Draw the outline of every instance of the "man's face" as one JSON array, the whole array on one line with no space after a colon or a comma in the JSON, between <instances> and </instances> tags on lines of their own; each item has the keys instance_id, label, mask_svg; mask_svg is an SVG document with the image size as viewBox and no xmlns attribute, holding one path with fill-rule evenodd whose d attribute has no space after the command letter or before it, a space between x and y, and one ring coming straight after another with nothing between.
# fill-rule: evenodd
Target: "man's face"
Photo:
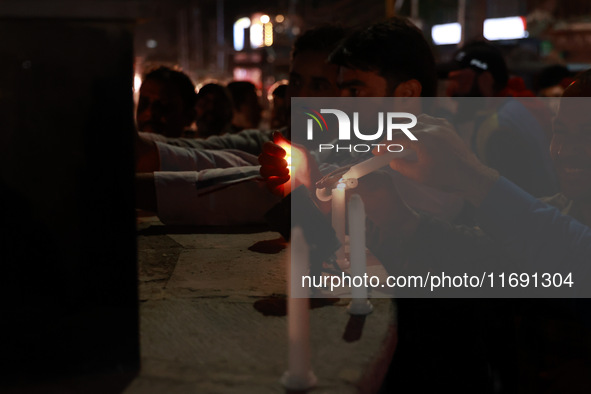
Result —
<instances>
[{"instance_id":1,"label":"man's face","mask_svg":"<svg viewBox=\"0 0 591 394\"><path fill-rule=\"evenodd\" d=\"M385 97L389 96L388 91L388 85L386 79L380 76L377 72L371 71L364 71L356 69L352 69L344 67L340 67L339 72L338 83L342 97Z\"/></svg>"},{"instance_id":2,"label":"man's face","mask_svg":"<svg viewBox=\"0 0 591 394\"><path fill-rule=\"evenodd\" d=\"M482 97L477 81L478 73L469 67L455 71L451 71L448 75L448 81L446 93L448 97Z\"/></svg>"},{"instance_id":3,"label":"man's face","mask_svg":"<svg viewBox=\"0 0 591 394\"><path fill-rule=\"evenodd\" d=\"M183 101L177 89L169 84L160 81L148 79L143 82L141 86L136 116L139 131L156 133L164 135L168 137L180 137L185 127L190 125L192 120L185 109Z\"/></svg>"},{"instance_id":4,"label":"man's face","mask_svg":"<svg viewBox=\"0 0 591 394\"><path fill-rule=\"evenodd\" d=\"M554 132L550 147L550 151L559 179L562 193L572 200L591 199L591 113L588 108L588 100L572 98L576 97L591 96L591 91L584 92L576 86L566 90L561 101L559 111L554 123Z\"/></svg>"},{"instance_id":5,"label":"man's face","mask_svg":"<svg viewBox=\"0 0 591 394\"><path fill-rule=\"evenodd\" d=\"M231 121L231 113L228 108L232 104L223 98L213 93L209 93L200 96L196 104L196 122L199 134L200 137L204 137L225 132Z\"/></svg>"},{"instance_id":6,"label":"man's face","mask_svg":"<svg viewBox=\"0 0 591 394\"><path fill-rule=\"evenodd\" d=\"M262 111L263 109L260 103L260 99L254 90L253 92L249 93L247 98L240 108L240 112L244 114L246 122L246 128L254 128L258 127L262 117Z\"/></svg>"},{"instance_id":7,"label":"man's face","mask_svg":"<svg viewBox=\"0 0 591 394\"><path fill-rule=\"evenodd\" d=\"M337 86L337 79L338 67L327 62L328 53L324 52L307 51L299 53L295 56L292 62L289 83L286 93L286 98L295 97L339 97L339 90Z\"/></svg>"}]
</instances>

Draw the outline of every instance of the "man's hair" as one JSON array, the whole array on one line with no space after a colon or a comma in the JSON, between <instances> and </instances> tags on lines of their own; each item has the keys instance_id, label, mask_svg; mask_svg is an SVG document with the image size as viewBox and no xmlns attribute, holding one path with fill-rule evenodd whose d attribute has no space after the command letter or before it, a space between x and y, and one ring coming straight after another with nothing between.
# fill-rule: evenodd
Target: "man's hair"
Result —
<instances>
[{"instance_id":1,"label":"man's hair","mask_svg":"<svg viewBox=\"0 0 591 394\"><path fill-rule=\"evenodd\" d=\"M437 78L435 68L435 60L427 42L419 29L405 18L396 17L383 22L377 23L365 29L354 32L331 54L329 61L334 64L353 69L376 72L388 82L388 89L391 93L399 83L414 79L418 80L422 86L421 96L432 97L436 95Z\"/></svg>"},{"instance_id":2,"label":"man's hair","mask_svg":"<svg viewBox=\"0 0 591 394\"><path fill-rule=\"evenodd\" d=\"M164 83L171 84L177 88L183 102L185 110L194 108L197 98L194 85L190 78L183 72L174 70L165 66L161 66L151 71L145 75L144 80L155 80Z\"/></svg>"},{"instance_id":3,"label":"man's hair","mask_svg":"<svg viewBox=\"0 0 591 394\"><path fill-rule=\"evenodd\" d=\"M257 95L257 91L256 87L252 82L246 81L232 81L226 86L231 96L234 107L237 110L252 97L252 94Z\"/></svg>"},{"instance_id":4,"label":"man's hair","mask_svg":"<svg viewBox=\"0 0 591 394\"><path fill-rule=\"evenodd\" d=\"M222 99L228 103L232 103L231 95L226 87L217 83L208 83L202 86L199 90L197 94L197 98L204 97L206 95L211 94Z\"/></svg>"},{"instance_id":5,"label":"man's hair","mask_svg":"<svg viewBox=\"0 0 591 394\"><path fill-rule=\"evenodd\" d=\"M330 24L317 27L306 31L296 39L293 46L291 55L292 59L299 53L311 51L314 52L322 52L331 53L345 37L347 33L347 29L339 25Z\"/></svg>"}]
</instances>

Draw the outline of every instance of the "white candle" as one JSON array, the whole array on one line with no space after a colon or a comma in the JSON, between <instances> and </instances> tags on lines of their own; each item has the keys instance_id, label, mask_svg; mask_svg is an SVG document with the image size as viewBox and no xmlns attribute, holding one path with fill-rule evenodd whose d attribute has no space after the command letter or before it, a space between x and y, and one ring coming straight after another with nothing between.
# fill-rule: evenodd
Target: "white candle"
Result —
<instances>
[{"instance_id":1,"label":"white candle","mask_svg":"<svg viewBox=\"0 0 591 394\"><path fill-rule=\"evenodd\" d=\"M358 179L389 164L393 159L402 158L407 156L413 151L409 150L404 150L400 152L389 152L385 154L379 156L375 156L367 160L357 164L351 167L342 177L344 179Z\"/></svg>"},{"instance_id":2,"label":"white candle","mask_svg":"<svg viewBox=\"0 0 591 394\"><path fill-rule=\"evenodd\" d=\"M351 266L350 273L353 278L358 277L363 278L367 271L366 266L366 249L365 216L364 204L359 195L355 194L350 199L348 208L349 222L350 252L350 260ZM370 313L373 309L372 305L367 299L367 288L363 286L360 287L352 286L351 293L352 300L349 306L349 313L356 315L364 315Z\"/></svg>"},{"instance_id":3,"label":"white candle","mask_svg":"<svg viewBox=\"0 0 591 394\"><path fill-rule=\"evenodd\" d=\"M292 164L291 145L287 142L282 141L278 143L280 147L284 149L286 153L285 159L287 163L288 174L290 178L287 182L283 184L283 195L284 197L290 194L292 189L292 181L293 183L292 174Z\"/></svg>"},{"instance_id":4,"label":"white candle","mask_svg":"<svg viewBox=\"0 0 591 394\"><path fill-rule=\"evenodd\" d=\"M348 268L349 264L345 257L345 207L346 203L345 198L345 193L346 185L340 181L333 190L332 188L332 202L331 206L332 216L332 225L338 239L341 244L340 248L336 252L337 263L341 269Z\"/></svg>"},{"instance_id":5,"label":"white candle","mask_svg":"<svg viewBox=\"0 0 591 394\"><path fill-rule=\"evenodd\" d=\"M288 303L287 307L288 333L288 369L284 374L281 381L285 388L292 390L306 390L316 385L316 378L311 368L309 330L309 289L302 287L302 276L306 275L309 267L309 250L300 227L295 227L291 234L291 241L288 253L288 261L292 262L287 266L288 278Z\"/></svg>"}]
</instances>

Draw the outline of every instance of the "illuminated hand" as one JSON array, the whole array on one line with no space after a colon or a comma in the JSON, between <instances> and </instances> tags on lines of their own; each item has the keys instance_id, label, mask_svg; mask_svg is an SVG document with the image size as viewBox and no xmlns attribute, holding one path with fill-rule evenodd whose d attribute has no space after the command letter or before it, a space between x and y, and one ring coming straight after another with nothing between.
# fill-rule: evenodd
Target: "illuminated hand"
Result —
<instances>
[{"instance_id":1,"label":"illuminated hand","mask_svg":"<svg viewBox=\"0 0 591 394\"><path fill-rule=\"evenodd\" d=\"M267 186L273 194L280 195L285 195L284 186L289 185L290 175L290 166L285 158L287 155L287 151L278 144L271 142L266 142L263 146L262 152L259 156L258 160L261 165L260 172L261 176L265 179Z\"/></svg>"},{"instance_id":2,"label":"illuminated hand","mask_svg":"<svg viewBox=\"0 0 591 394\"><path fill-rule=\"evenodd\" d=\"M499 177L498 172L483 165L458 135L452 125L444 119L436 118L423 114L418 117L418 122L411 132L417 137L417 141L412 141L402 132L393 132L391 143L401 144L407 149L415 150L417 156L416 160L395 159L390 162L390 167L411 179L444 191L459 193L476 206L480 204L492 186ZM374 154L379 155L385 152L377 152L374 148Z\"/></svg>"},{"instance_id":3,"label":"illuminated hand","mask_svg":"<svg viewBox=\"0 0 591 394\"><path fill-rule=\"evenodd\" d=\"M281 195L286 195L290 193L292 185L295 188L303 184L309 189L316 180L320 178L318 167L315 161L309 154L305 148L293 144L284 138L279 132L274 133L274 142L268 142L264 144L262 152L258 159L261 166L260 172L262 177L266 180L267 186L274 194ZM293 182L289 182L293 174L294 177Z\"/></svg>"},{"instance_id":4,"label":"illuminated hand","mask_svg":"<svg viewBox=\"0 0 591 394\"><path fill-rule=\"evenodd\" d=\"M413 236L418 226L419 220L419 215L408 206L399 194L390 176L382 171L378 171L369 174L359 179L357 188L348 190L346 194L359 194L364 202L367 218L382 229L384 235L392 242L403 244Z\"/></svg>"}]
</instances>

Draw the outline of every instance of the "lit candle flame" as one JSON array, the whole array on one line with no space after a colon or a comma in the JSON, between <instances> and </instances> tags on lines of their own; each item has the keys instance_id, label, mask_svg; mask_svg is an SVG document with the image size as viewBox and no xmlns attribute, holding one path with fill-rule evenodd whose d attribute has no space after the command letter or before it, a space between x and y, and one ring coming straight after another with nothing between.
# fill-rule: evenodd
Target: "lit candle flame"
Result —
<instances>
[{"instance_id":1,"label":"lit candle flame","mask_svg":"<svg viewBox=\"0 0 591 394\"><path fill-rule=\"evenodd\" d=\"M286 182L284 183L284 187L283 192L284 196L287 196L290 192L291 194L291 180L292 173L291 169L292 163L292 155L291 144L282 141L278 143L280 147L284 149L286 153L285 157L283 158L286 160L287 164L288 174L290 178L291 179Z\"/></svg>"}]
</instances>

